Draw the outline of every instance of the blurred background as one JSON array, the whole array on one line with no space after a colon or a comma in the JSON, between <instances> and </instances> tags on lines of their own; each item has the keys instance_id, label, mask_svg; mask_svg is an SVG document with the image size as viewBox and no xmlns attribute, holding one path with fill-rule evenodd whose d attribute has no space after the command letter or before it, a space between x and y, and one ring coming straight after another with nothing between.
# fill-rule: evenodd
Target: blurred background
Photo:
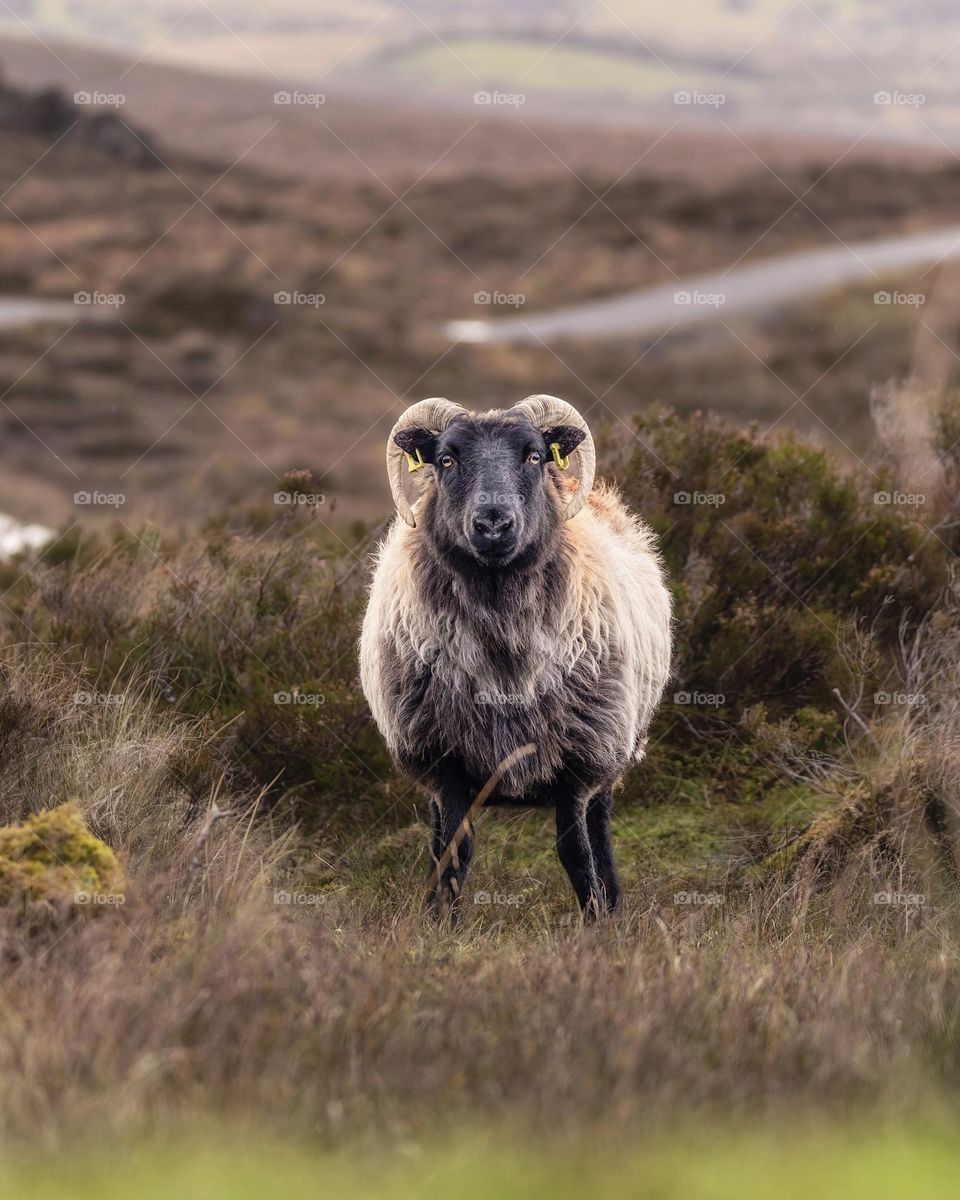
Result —
<instances>
[{"instance_id":1,"label":"blurred background","mask_svg":"<svg viewBox=\"0 0 960 1200\"><path fill-rule=\"evenodd\" d=\"M941 387L957 362L951 263L960 250L960 101L953 83L960 58L960 15L943 0L678 0L667 6L635 0L364 0L354 3L223 0L10 0L0 6L0 118L4 149L0 179L0 510L16 522L59 526L128 517L185 518L225 509L297 466L311 469L335 529L376 519L388 508L381 447L404 404L437 393L477 407L508 404L535 390L556 393L576 404L612 443L636 438L629 415L657 401L757 421L760 429L797 427L851 459L870 437L871 388L895 378Z\"/></svg>"}]
</instances>

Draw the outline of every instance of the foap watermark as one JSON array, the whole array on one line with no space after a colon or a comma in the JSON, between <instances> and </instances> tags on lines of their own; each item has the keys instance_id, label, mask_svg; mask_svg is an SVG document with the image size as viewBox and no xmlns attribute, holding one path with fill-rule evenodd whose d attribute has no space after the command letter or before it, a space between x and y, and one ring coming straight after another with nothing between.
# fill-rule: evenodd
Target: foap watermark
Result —
<instances>
[{"instance_id":1,"label":"foap watermark","mask_svg":"<svg viewBox=\"0 0 960 1200\"><path fill-rule=\"evenodd\" d=\"M73 297L73 302L78 305L112 307L117 308L125 304L125 295L121 293L108 293L96 291L77 291Z\"/></svg>"},{"instance_id":2,"label":"foap watermark","mask_svg":"<svg viewBox=\"0 0 960 1200\"><path fill-rule=\"evenodd\" d=\"M126 496L122 493L106 493L98 491L79 491L74 493L73 502L78 506L121 508L126 502Z\"/></svg>"},{"instance_id":3,"label":"foap watermark","mask_svg":"<svg viewBox=\"0 0 960 1200\"><path fill-rule=\"evenodd\" d=\"M312 107L317 108L325 104L325 93L312 92L279 90L273 94L273 101L274 105Z\"/></svg>"},{"instance_id":4,"label":"foap watermark","mask_svg":"<svg viewBox=\"0 0 960 1200\"><path fill-rule=\"evenodd\" d=\"M492 505L504 507L518 506L523 503L523 498L519 493L501 492L495 492L491 493L483 492L476 493L476 503L480 505Z\"/></svg>"},{"instance_id":5,"label":"foap watermark","mask_svg":"<svg viewBox=\"0 0 960 1200\"><path fill-rule=\"evenodd\" d=\"M874 905L895 907L914 908L926 907L927 902L926 896L921 893L909 893L886 891L874 893L873 900Z\"/></svg>"},{"instance_id":6,"label":"foap watermark","mask_svg":"<svg viewBox=\"0 0 960 1200\"><path fill-rule=\"evenodd\" d=\"M325 704L325 695L321 693L304 693L295 688L293 691L281 691L273 693L273 701L277 706L319 707Z\"/></svg>"},{"instance_id":7,"label":"foap watermark","mask_svg":"<svg viewBox=\"0 0 960 1200\"><path fill-rule=\"evenodd\" d=\"M479 91L474 93L473 99L474 105L487 106L520 108L526 101L526 95L522 93L510 93L498 91Z\"/></svg>"},{"instance_id":8,"label":"foap watermark","mask_svg":"<svg viewBox=\"0 0 960 1200\"><path fill-rule=\"evenodd\" d=\"M78 706L99 706L103 707L118 706L124 702L124 693L107 693L95 691L77 691L74 696L74 704Z\"/></svg>"},{"instance_id":9,"label":"foap watermark","mask_svg":"<svg viewBox=\"0 0 960 1200\"><path fill-rule=\"evenodd\" d=\"M719 893L687 892L683 891L673 894L673 905L680 906L713 907L722 905L725 897Z\"/></svg>"},{"instance_id":10,"label":"foap watermark","mask_svg":"<svg viewBox=\"0 0 960 1200\"><path fill-rule=\"evenodd\" d=\"M921 707L927 704L925 693L912 693L879 691L874 694L874 703L879 706L886 705L894 705L910 707Z\"/></svg>"},{"instance_id":11,"label":"foap watermark","mask_svg":"<svg viewBox=\"0 0 960 1200\"><path fill-rule=\"evenodd\" d=\"M873 100L875 105L887 107L902 107L918 109L926 104L926 94L917 92L907 92L899 90L882 90L874 93Z\"/></svg>"},{"instance_id":12,"label":"foap watermark","mask_svg":"<svg viewBox=\"0 0 960 1200\"><path fill-rule=\"evenodd\" d=\"M87 105L113 107L119 107L126 103L126 96L122 93L103 92L98 90L92 91L78 91L73 94L73 100L75 105Z\"/></svg>"},{"instance_id":13,"label":"foap watermark","mask_svg":"<svg viewBox=\"0 0 960 1200\"><path fill-rule=\"evenodd\" d=\"M296 491L279 491L274 493L273 499L275 504L284 506L297 507L316 507L326 504L325 493L308 493Z\"/></svg>"},{"instance_id":14,"label":"foap watermark","mask_svg":"<svg viewBox=\"0 0 960 1200\"><path fill-rule=\"evenodd\" d=\"M918 507L924 505L926 501L925 493L908 493L896 491L879 491L874 493L873 502L877 505L888 505L912 507Z\"/></svg>"},{"instance_id":15,"label":"foap watermark","mask_svg":"<svg viewBox=\"0 0 960 1200\"><path fill-rule=\"evenodd\" d=\"M706 92L698 90L678 90L673 95L673 101L675 105L710 107L717 109L726 103L726 94L719 92Z\"/></svg>"},{"instance_id":16,"label":"foap watermark","mask_svg":"<svg viewBox=\"0 0 960 1200\"><path fill-rule=\"evenodd\" d=\"M477 906L493 906L518 907L525 902L526 896L522 893L509 893L491 892L483 890L479 890L473 893L473 903Z\"/></svg>"},{"instance_id":17,"label":"foap watermark","mask_svg":"<svg viewBox=\"0 0 960 1200\"><path fill-rule=\"evenodd\" d=\"M720 707L725 704L725 695L720 693L711 693L696 691L679 691L673 695L673 703L686 706Z\"/></svg>"},{"instance_id":18,"label":"foap watermark","mask_svg":"<svg viewBox=\"0 0 960 1200\"><path fill-rule=\"evenodd\" d=\"M926 303L926 295L922 293L912 293L897 291L880 290L874 293L873 301L875 305L919 307Z\"/></svg>"},{"instance_id":19,"label":"foap watermark","mask_svg":"<svg viewBox=\"0 0 960 1200\"><path fill-rule=\"evenodd\" d=\"M125 902L125 895L121 893L95 893L80 891L73 895L73 903L78 906L95 907L115 907L122 906Z\"/></svg>"},{"instance_id":20,"label":"foap watermark","mask_svg":"<svg viewBox=\"0 0 960 1200\"><path fill-rule=\"evenodd\" d=\"M325 304L326 299L323 293L308 293L295 290L293 291L279 291L274 293L273 300L276 305L299 306L304 306L318 308Z\"/></svg>"},{"instance_id":21,"label":"foap watermark","mask_svg":"<svg viewBox=\"0 0 960 1200\"><path fill-rule=\"evenodd\" d=\"M318 905L323 902L323 894L310 892L291 892L284 890L274 890L273 901L275 905L286 905L296 907L309 907Z\"/></svg>"},{"instance_id":22,"label":"foap watermark","mask_svg":"<svg viewBox=\"0 0 960 1200\"><path fill-rule=\"evenodd\" d=\"M721 493L677 491L673 496L673 503L679 505L697 505L719 507L725 503L725 494Z\"/></svg>"},{"instance_id":23,"label":"foap watermark","mask_svg":"<svg viewBox=\"0 0 960 1200\"><path fill-rule=\"evenodd\" d=\"M525 304L526 300L525 294L519 293L507 293L499 291L479 291L474 293L474 304L479 305L499 306L519 308Z\"/></svg>"},{"instance_id":24,"label":"foap watermark","mask_svg":"<svg viewBox=\"0 0 960 1200\"><path fill-rule=\"evenodd\" d=\"M724 305L726 301L725 293L681 289L674 293L673 300L676 305L689 307L718 309Z\"/></svg>"}]
</instances>

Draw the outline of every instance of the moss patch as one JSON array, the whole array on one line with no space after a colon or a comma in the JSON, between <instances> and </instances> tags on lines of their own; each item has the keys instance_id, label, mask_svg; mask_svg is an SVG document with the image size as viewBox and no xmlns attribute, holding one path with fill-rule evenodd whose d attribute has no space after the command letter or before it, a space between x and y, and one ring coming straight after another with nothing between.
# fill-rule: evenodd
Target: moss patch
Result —
<instances>
[{"instance_id":1,"label":"moss patch","mask_svg":"<svg viewBox=\"0 0 960 1200\"><path fill-rule=\"evenodd\" d=\"M119 896L123 885L122 872L113 850L89 831L74 803L67 803L58 807L42 811L20 824L0 828L0 906L23 904L60 911L74 905L95 911L102 907L99 899Z\"/></svg>"}]
</instances>

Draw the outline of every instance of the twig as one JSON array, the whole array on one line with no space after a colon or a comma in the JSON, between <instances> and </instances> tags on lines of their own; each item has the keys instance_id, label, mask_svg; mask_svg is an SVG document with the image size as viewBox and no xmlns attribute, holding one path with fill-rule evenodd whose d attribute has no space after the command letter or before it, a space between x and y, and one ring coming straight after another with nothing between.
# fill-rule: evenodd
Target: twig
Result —
<instances>
[{"instance_id":1,"label":"twig","mask_svg":"<svg viewBox=\"0 0 960 1200\"><path fill-rule=\"evenodd\" d=\"M195 874L201 869L203 852L213 827L217 820L230 815L229 810L221 810L214 799L208 811L203 825L198 834L193 857L191 861L191 871Z\"/></svg>"},{"instance_id":2,"label":"twig","mask_svg":"<svg viewBox=\"0 0 960 1200\"><path fill-rule=\"evenodd\" d=\"M464 817L450 842L436 863L434 871L429 879L426 895L428 900L439 885L443 872L457 853L460 844L466 835L473 820L504 776L516 763L534 753L537 748L535 744L529 743L510 753L499 765L483 786Z\"/></svg>"},{"instance_id":3,"label":"twig","mask_svg":"<svg viewBox=\"0 0 960 1200\"><path fill-rule=\"evenodd\" d=\"M856 711L847 704L840 692L835 686L832 690L849 716L862 730L865 735L868 739L878 751L881 749L879 741Z\"/></svg>"}]
</instances>

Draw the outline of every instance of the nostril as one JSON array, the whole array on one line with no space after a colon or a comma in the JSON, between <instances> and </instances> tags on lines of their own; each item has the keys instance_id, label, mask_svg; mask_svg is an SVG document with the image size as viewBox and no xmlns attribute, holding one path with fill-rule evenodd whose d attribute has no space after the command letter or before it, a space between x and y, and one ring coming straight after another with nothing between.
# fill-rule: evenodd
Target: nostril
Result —
<instances>
[{"instance_id":1,"label":"nostril","mask_svg":"<svg viewBox=\"0 0 960 1200\"><path fill-rule=\"evenodd\" d=\"M488 539L496 539L509 532L514 527L514 520L512 516L497 510L477 513L472 519L472 527L475 532Z\"/></svg>"}]
</instances>

